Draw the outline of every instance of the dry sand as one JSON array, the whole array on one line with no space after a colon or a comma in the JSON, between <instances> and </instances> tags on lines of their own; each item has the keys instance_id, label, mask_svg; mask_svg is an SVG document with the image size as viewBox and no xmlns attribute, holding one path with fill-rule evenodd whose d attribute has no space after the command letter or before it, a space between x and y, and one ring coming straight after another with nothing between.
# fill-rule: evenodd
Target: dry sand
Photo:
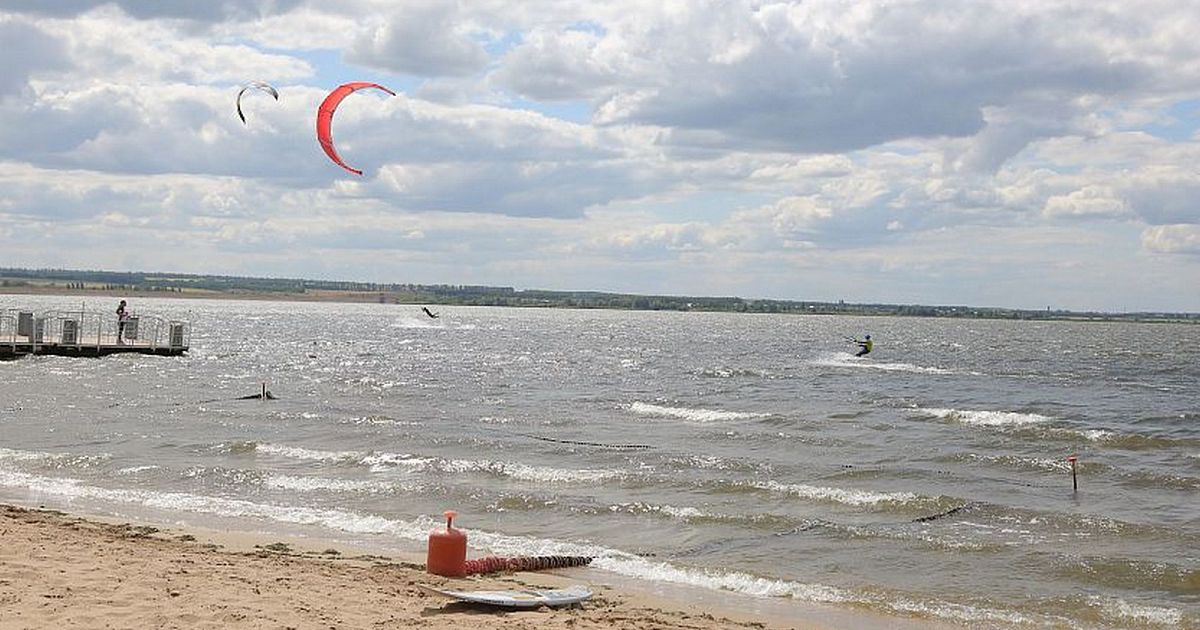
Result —
<instances>
[{"instance_id":1,"label":"dry sand","mask_svg":"<svg viewBox=\"0 0 1200 630\"><path fill-rule=\"evenodd\" d=\"M728 629L829 628L816 622L728 616L693 605L676 605L601 585L591 585L596 595L581 605L563 608L509 611L461 603L424 592L421 584L468 589L556 588L575 582L570 569L553 572L512 574L481 579L451 580L428 575L419 563L335 549L301 549L294 542L255 545L247 539L215 537L204 532L193 533L76 517L60 512L0 505L0 630L62 628L292 628L571 629ZM877 620L868 627L888 627Z\"/></svg>"}]
</instances>

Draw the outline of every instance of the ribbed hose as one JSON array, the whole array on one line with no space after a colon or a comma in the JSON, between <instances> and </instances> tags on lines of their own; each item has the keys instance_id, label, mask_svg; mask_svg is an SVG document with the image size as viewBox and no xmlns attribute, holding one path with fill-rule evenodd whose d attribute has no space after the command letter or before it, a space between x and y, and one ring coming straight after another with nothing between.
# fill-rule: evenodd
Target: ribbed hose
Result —
<instances>
[{"instance_id":1,"label":"ribbed hose","mask_svg":"<svg viewBox=\"0 0 1200 630\"><path fill-rule=\"evenodd\" d=\"M465 561L466 575L494 573L505 571L534 571L582 566L589 565L593 557L573 556L559 556L538 556L504 557L491 556Z\"/></svg>"}]
</instances>

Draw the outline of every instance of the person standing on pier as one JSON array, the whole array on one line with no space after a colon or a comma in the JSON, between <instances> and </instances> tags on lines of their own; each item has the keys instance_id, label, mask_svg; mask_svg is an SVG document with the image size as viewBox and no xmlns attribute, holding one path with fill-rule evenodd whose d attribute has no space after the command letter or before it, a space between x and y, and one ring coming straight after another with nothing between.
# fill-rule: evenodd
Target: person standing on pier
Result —
<instances>
[{"instance_id":1,"label":"person standing on pier","mask_svg":"<svg viewBox=\"0 0 1200 630\"><path fill-rule=\"evenodd\" d=\"M128 319L128 315L126 309L126 300L121 300L116 310L116 312L118 319L118 324L117 345L123 345L124 331Z\"/></svg>"}]
</instances>

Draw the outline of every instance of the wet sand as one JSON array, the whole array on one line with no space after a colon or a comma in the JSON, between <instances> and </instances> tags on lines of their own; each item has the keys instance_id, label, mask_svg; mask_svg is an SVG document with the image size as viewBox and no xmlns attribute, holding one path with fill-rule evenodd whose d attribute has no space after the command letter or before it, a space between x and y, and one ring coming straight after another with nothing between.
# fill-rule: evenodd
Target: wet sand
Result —
<instances>
[{"instance_id":1,"label":"wet sand","mask_svg":"<svg viewBox=\"0 0 1200 630\"><path fill-rule=\"evenodd\" d=\"M720 611L695 603L673 602L603 584L589 584L596 595L579 606L513 611L466 604L428 593L420 585L466 589L558 588L583 581L571 569L456 580L427 575L418 558L402 559L369 554L305 539L283 541L258 535L176 530L72 516L61 512L0 505L0 630L58 628L354 628L659 629L832 629L821 621L766 618L736 611ZM892 627L886 620L865 618L839 628Z\"/></svg>"}]
</instances>

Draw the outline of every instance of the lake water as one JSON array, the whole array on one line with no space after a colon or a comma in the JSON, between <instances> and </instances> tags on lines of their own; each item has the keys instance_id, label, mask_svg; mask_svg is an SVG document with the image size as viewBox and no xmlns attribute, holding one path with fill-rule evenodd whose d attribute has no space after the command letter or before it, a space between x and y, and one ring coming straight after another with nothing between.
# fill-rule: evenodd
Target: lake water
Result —
<instances>
[{"instance_id":1,"label":"lake water","mask_svg":"<svg viewBox=\"0 0 1200 630\"><path fill-rule=\"evenodd\" d=\"M124 355L98 359L35 357L0 363L0 500L176 523L317 536L417 551L444 509L457 509L471 541L471 556L562 553L595 556L594 571L650 583L671 583L787 602L817 602L918 620L939 620L971 627L1200 628L1200 326L1136 324L433 307L442 317L430 320L416 306L138 299L132 309L188 319L194 326L190 353L182 358ZM2 307L78 308L79 298L2 296ZM855 359L844 337L870 333L877 344L870 358ZM258 392L264 381L278 401L234 400ZM1074 493L1068 456L1077 453L1079 490ZM92 299L87 308L112 310L117 300Z\"/></svg>"}]
</instances>

